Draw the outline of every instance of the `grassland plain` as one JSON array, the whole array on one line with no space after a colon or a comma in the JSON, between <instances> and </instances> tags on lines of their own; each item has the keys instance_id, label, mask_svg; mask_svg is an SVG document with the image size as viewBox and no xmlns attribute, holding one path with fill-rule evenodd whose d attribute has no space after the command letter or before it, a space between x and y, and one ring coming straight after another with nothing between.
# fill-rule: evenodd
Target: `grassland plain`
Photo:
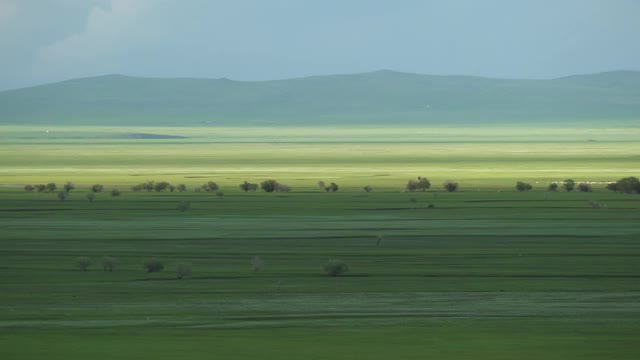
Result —
<instances>
[{"instance_id":1,"label":"grassland plain","mask_svg":"<svg viewBox=\"0 0 640 360\"><path fill-rule=\"evenodd\" d=\"M4 359L144 359L206 358L241 359L389 359L461 359L636 359L640 350L640 257L639 196L604 192L604 185L594 183L594 193L545 193L547 182L569 178L598 182L639 174L638 128L547 128L543 131L516 127L457 130L452 128L389 130L384 128L323 130L318 128L277 129L49 128L5 127L1 133L0 216L0 357ZM79 184L66 201L58 201L56 194L24 193L21 184L70 181ZM257 181L272 177L293 186L293 193L242 193L237 184L244 180ZM185 193L132 193L127 187L146 180L184 182L191 188ZM352 270L345 277L323 277L322 264L333 257L347 262ZM433 188L423 193L402 193L404 183L418 174L432 179ZM100 192L94 202L87 201L87 187L96 182L124 190L119 198ZM141 263L151 255L164 260L164 272L144 273ZM193 264L193 279L177 280L173 270L179 261ZM224 197L191 189L209 179L223 187ZM326 193L315 186L317 180L336 181L341 187L339 193ZM105 254L119 259L115 272L103 272L99 261ZM447 194L439 189L445 179L459 180L461 192ZM78 256L90 256L93 265L85 273L73 266ZM517 180L532 182L534 191L519 194L512 188ZM254 274L248 261L255 255L265 260L265 270ZM125 134L161 134L185 137L180 139L146 139ZM192 207L183 213L175 208L184 200ZM375 188L370 194L358 189L368 183ZM607 207L591 208L592 200Z\"/></svg>"}]
</instances>

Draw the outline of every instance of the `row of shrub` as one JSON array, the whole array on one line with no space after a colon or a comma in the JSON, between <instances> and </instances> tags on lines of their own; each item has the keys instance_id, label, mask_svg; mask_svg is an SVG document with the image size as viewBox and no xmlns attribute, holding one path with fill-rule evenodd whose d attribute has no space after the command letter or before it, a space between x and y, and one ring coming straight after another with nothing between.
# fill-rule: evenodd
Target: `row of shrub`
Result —
<instances>
[{"instance_id":1,"label":"row of shrub","mask_svg":"<svg viewBox=\"0 0 640 360\"><path fill-rule=\"evenodd\" d=\"M331 259L323 265L324 272L329 276L339 276L349 271L349 267L344 261ZM148 273L161 272L164 268L164 262L157 258L148 258L143 263L143 269ZM176 279L187 279L192 277L192 267L191 263L181 262L176 264ZM111 272L115 270L118 262L116 258L109 256L105 256L100 260L104 272ZM88 257L82 256L75 259L75 266L81 271L85 272L92 266L92 260ZM265 269L264 261L258 256L254 256L250 262L252 271L257 273Z\"/></svg>"},{"instance_id":2,"label":"row of shrub","mask_svg":"<svg viewBox=\"0 0 640 360\"><path fill-rule=\"evenodd\" d=\"M135 192L143 191L152 192L174 191L181 192L187 191L187 186L183 184L174 185L165 181L148 181L132 187L131 190ZM239 185L240 189L246 192L255 191L259 188L266 192L291 192L290 187L275 180L269 179L258 184L245 181ZM607 184L606 188L612 191L624 193L640 193L640 181L635 177L626 177L615 182ZM567 179L560 183L550 183L546 191L555 192L561 188L569 192L576 190L583 192L589 192L594 191L589 183L578 183L572 179ZM425 191L431 188L431 183L426 177L419 177L408 181L405 188L407 192ZM59 187L54 183L25 185L24 190L28 192L54 192ZM210 181L195 189L196 192L204 191L209 192L215 192L220 197L224 196L216 182ZM332 182L327 186L323 180L317 183L319 188L328 192L337 192L340 188L336 183ZM63 191L57 195L64 201L70 191L76 188L72 182L67 182L62 187ZM518 180L515 186L516 190L521 192L533 190L533 185ZM443 184L443 189L448 192L456 192L459 187L457 182L448 181ZM100 184L95 184L90 187L91 193L103 192L104 186ZM121 192L117 189L111 189L111 196L119 196ZM367 193L373 191L372 187L368 185L361 189ZM87 195L91 202L95 195Z\"/></svg>"},{"instance_id":3,"label":"row of shrub","mask_svg":"<svg viewBox=\"0 0 640 360\"><path fill-rule=\"evenodd\" d=\"M614 182L607 184L606 188L611 191L630 194L635 193L640 193L640 180L635 177L626 177ZM581 192L592 192L593 190L592 186L587 183L578 183L572 179L566 179L560 184L558 183L552 183L548 185L547 190L551 192L557 192L562 184L563 189L569 192L576 190L576 189ZM520 181L516 183L516 190L521 192L528 191L533 189L532 185Z\"/></svg>"}]
</instances>

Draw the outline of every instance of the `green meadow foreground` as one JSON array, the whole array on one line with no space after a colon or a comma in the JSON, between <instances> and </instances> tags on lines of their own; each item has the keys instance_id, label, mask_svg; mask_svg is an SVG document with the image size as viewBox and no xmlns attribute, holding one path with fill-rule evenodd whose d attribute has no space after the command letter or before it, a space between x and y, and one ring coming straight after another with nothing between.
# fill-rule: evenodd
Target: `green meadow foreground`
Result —
<instances>
[{"instance_id":1,"label":"green meadow foreground","mask_svg":"<svg viewBox=\"0 0 640 360\"><path fill-rule=\"evenodd\" d=\"M640 175L640 127L593 127L578 128L391 129L385 128L345 129L298 128L249 130L238 128L72 128L0 127L0 342L1 359L257 359L637 359L640 349L640 196L605 191L604 182ZM76 187L64 202L53 193L26 193L23 184L75 182ZM242 192L237 185L246 180L258 183L271 178L293 187L290 193ZM149 180L187 184L187 192L130 192L131 186ZM569 178L592 183L593 192L545 192L548 183ZM321 267L331 258L346 261L351 271L339 277L326 277ZM427 192L403 192L406 182L418 176L427 176L433 185ZM151 256L164 261L164 271L147 274L141 264ZM175 265L187 262L193 266L192 279L176 280ZM208 181L217 181L225 195L193 190ZM114 272L102 272L101 259L107 255L118 259ZM92 202L87 201L88 187L99 182L106 187ZM320 180L341 186L337 193L326 193L315 185ZM448 179L460 182L459 192L444 193L441 184ZM93 262L85 273L75 266L77 257L88 256ZM515 191L515 181L531 182L534 190L521 193ZM257 255L265 262L263 271L253 272L250 261ZM191 205L185 212L176 208L184 201ZM115 187L123 192L116 198L109 194ZM367 184L374 189L369 194L360 190Z\"/></svg>"}]
</instances>

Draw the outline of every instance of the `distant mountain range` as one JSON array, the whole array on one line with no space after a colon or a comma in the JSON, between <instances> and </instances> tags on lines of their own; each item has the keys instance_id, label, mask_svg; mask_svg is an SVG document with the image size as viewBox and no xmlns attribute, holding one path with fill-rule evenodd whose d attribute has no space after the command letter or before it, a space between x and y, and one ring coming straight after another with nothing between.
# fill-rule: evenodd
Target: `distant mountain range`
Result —
<instances>
[{"instance_id":1,"label":"distant mountain range","mask_svg":"<svg viewBox=\"0 0 640 360\"><path fill-rule=\"evenodd\" d=\"M618 71L545 80L494 79L468 76L431 76L384 70L361 74L317 76L284 80L247 82L224 79L194 79L188 78L166 79L111 75L78 79L38 86L0 92L0 124L120 125L151 125L174 126L219 125L397 124L431 124L551 121L610 120L640 121L640 72Z\"/></svg>"}]
</instances>

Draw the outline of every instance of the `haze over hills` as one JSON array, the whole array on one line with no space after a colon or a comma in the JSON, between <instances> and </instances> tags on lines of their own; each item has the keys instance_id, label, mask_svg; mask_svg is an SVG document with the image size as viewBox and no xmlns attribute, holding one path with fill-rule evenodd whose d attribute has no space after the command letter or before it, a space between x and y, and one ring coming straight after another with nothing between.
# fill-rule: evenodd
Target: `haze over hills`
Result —
<instances>
[{"instance_id":1,"label":"haze over hills","mask_svg":"<svg viewBox=\"0 0 640 360\"><path fill-rule=\"evenodd\" d=\"M472 123L583 120L638 120L640 116L640 72L618 71L588 75L578 75L549 80L529 80L495 79L466 76L431 76L384 70L362 74L317 76L284 80L247 82L224 79L174 79L146 78L112 75L78 79L38 86L0 92L0 124L112 125L156 125L179 126L215 125L306 125L329 124L425 124Z\"/></svg>"}]
</instances>

